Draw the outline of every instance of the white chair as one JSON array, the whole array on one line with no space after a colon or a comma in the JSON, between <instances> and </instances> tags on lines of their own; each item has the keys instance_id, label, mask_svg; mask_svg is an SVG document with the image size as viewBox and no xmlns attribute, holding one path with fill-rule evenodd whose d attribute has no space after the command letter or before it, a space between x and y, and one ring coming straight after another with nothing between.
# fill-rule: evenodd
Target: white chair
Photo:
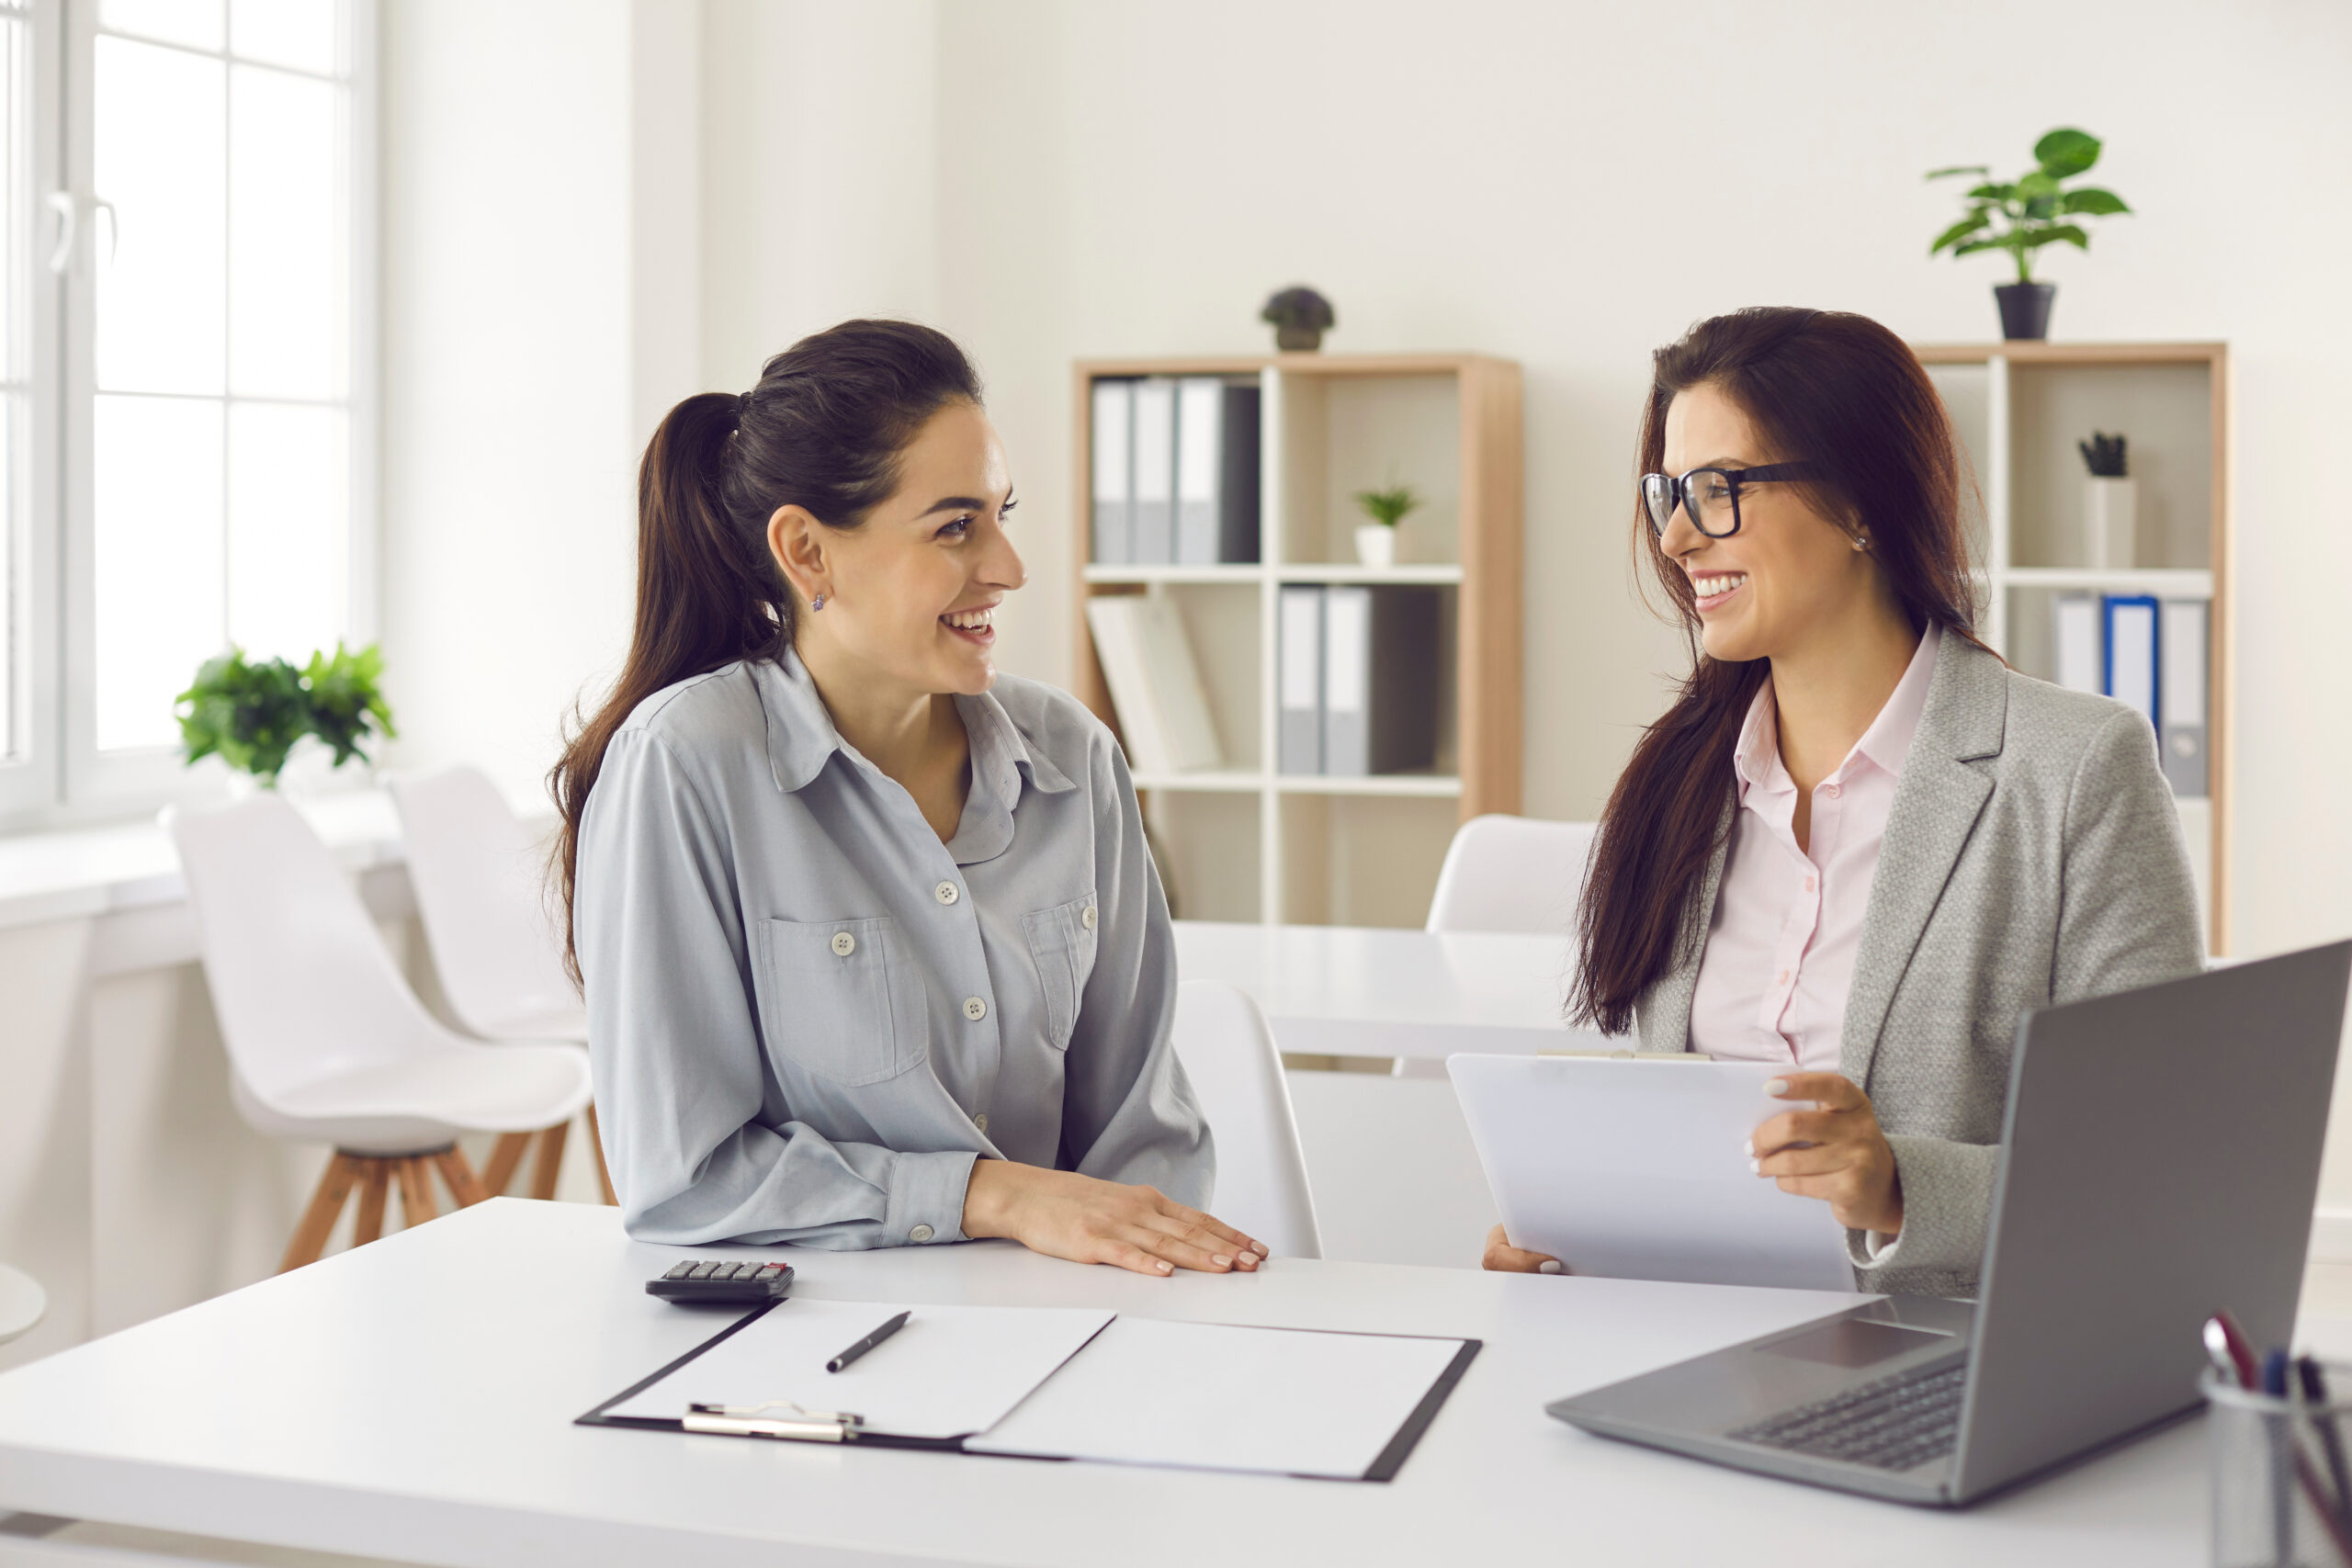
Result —
<instances>
[{"instance_id":1,"label":"white chair","mask_svg":"<svg viewBox=\"0 0 2352 1568\"><path fill-rule=\"evenodd\" d=\"M1225 981L1193 981L1180 984L1172 1032L1173 1046L1200 1101L1215 1138L1217 1178L1210 1212L1266 1246L1274 1256L1321 1258L1319 1230L1282 1062L1270 1026L1254 998Z\"/></svg>"},{"instance_id":2,"label":"white chair","mask_svg":"<svg viewBox=\"0 0 2352 1568\"><path fill-rule=\"evenodd\" d=\"M460 1037L432 1018L401 975L354 886L308 825L282 798L267 793L220 808L165 811L163 820L179 852L216 1014L232 1063L232 1096L246 1122L270 1137L332 1142L335 1151L281 1263L281 1272L316 1259L355 1186L360 1190L354 1245L380 1235L388 1186L399 1182L404 1224L433 1217L432 1171L436 1167L460 1207L486 1197L454 1138L462 1131L516 1133L566 1122L587 1103L591 1090L587 1054L576 1044L548 1042L492 1046Z\"/></svg>"},{"instance_id":3,"label":"white chair","mask_svg":"<svg viewBox=\"0 0 2352 1568\"><path fill-rule=\"evenodd\" d=\"M1462 824L1454 835L1440 872L1425 927L1430 931L1490 931L1565 934L1571 929L1597 828L1595 823L1551 821L1502 815L1482 815Z\"/></svg>"},{"instance_id":4,"label":"white chair","mask_svg":"<svg viewBox=\"0 0 2352 1568\"><path fill-rule=\"evenodd\" d=\"M545 850L485 773L461 765L430 774L394 777L387 783L401 819L408 870L444 994L458 1017L472 1033L492 1040L588 1040L584 1008L562 964L560 941L546 903ZM551 1199L569 1124L559 1124L543 1131L530 1196ZM492 1192L503 1192L530 1139L521 1134L499 1141L483 1176ZM615 1201L593 1103L587 1109L591 1146L605 1200Z\"/></svg>"},{"instance_id":5,"label":"white chair","mask_svg":"<svg viewBox=\"0 0 2352 1568\"><path fill-rule=\"evenodd\" d=\"M28 1333L40 1322L46 1311L46 1296L40 1285L29 1276L5 1265L0 1265L0 1344L5 1344Z\"/></svg>"}]
</instances>

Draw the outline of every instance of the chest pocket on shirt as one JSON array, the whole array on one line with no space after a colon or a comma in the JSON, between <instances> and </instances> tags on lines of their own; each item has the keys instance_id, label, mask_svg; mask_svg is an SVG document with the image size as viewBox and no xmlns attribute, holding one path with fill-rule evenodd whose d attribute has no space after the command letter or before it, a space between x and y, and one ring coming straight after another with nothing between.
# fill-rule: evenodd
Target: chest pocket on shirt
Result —
<instances>
[{"instance_id":1,"label":"chest pocket on shirt","mask_svg":"<svg viewBox=\"0 0 2352 1568\"><path fill-rule=\"evenodd\" d=\"M880 918L815 922L760 920L762 1022L770 1049L792 1064L844 1085L864 1085L895 1077L922 1061L927 1054L927 1025L920 988L905 957L896 954L895 920Z\"/></svg>"},{"instance_id":2,"label":"chest pocket on shirt","mask_svg":"<svg viewBox=\"0 0 2352 1568\"><path fill-rule=\"evenodd\" d=\"M1094 894L1090 892L1078 899L1023 916L1023 924L1040 978L1050 1044L1057 1050L1066 1050L1072 1035L1080 997L1095 962L1099 913Z\"/></svg>"}]
</instances>

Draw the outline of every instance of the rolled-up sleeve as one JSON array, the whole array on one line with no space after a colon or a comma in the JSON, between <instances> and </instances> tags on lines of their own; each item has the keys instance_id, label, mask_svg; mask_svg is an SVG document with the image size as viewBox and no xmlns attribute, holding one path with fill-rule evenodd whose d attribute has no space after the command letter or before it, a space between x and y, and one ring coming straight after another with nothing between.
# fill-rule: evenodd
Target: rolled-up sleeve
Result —
<instances>
[{"instance_id":1,"label":"rolled-up sleeve","mask_svg":"<svg viewBox=\"0 0 2352 1568\"><path fill-rule=\"evenodd\" d=\"M1114 748L1106 746L1096 766L1093 785L1099 935L1094 967L1085 986L1067 1059L1061 1163L1087 1176L1154 1187L1170 1198L1196 1208L1207 1208L1215 1185L1214 1152L1207 1123L1174 1051L1171 1036L1178 977L1172 926L1127 769Z\"/></svg>"},{"instance_id":2,"label":"rolled-up sleeve","mask_svg":"<svg viewBox=\"0 0 2352 1568\"><path fill-rule=\"evenodd\" d=\"M773 1079L764 1070L752 976L728 837L688 770L659 737L625 728L610 743L582 821L574 914L603 1143L629 1235L678 1246L716 1241L792 1242L839 1250L957 1239L973 1152L900 1153L876 1145L826 1139L771 1100ZM1155 882L1148 886L1165 945L1168 922Z\"/></svg>"}]
</instances>

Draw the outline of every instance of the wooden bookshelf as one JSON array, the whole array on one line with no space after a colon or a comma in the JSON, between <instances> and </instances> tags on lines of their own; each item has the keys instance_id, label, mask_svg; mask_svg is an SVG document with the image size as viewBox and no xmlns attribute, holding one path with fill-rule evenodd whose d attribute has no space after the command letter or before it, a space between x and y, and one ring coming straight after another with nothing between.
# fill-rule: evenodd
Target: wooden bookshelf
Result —
<instances>
[{"instance_id":1,"label":"wooden bookshelf","mask_svg":"<svg viewBox=\"0 0 2352 1568\"><path fill-rule=\"evenodd\" d=\"M2207 695L2209 795L2180 799L2184 829L2200 873L2199 896L2212 953L2228 952L2229 817L2233 757L2231 685L2233 536L2228 486L2229 366L2227 345L2218 343L2014 344L1914 345L1942 392L1969 450L1980 501L1971 518L1981 588L1980 631L2020 671L2046 679L2054 673L2048 633L2050 598L2059 592L2138 593L2208 601ZM2071 558L2086 472L2074 446L2095 429L2124 433L2140 498L2139 544L2132 568L2094 571Z\"/></svg>"},{"instance_id":2,"label":"wooden bookshelf","mask_svg":"<svg viewBox=\"0 0 2352 1568\"><path fill-rule=\"evenodd\" d=\"M1229 765L1214 772L1137 777L1169 882L1187 918L1418 926L1453 827L1474 814L1520 810L1521 762L1521 429L1520 367L1480 355L1282 355L1081 361L1073 367L1075 693L1114 730L1117 725L1085 617L1086 600L1100 593L1161 593L1176 600L1199 662ZM1099 377L1199 376L1256 377L1261 392L1261 561L1215 566L1091 565L1091 382ZM1287 582L1426 585L1443 593L1441 655L1450 671L1435 773L1366 776L1285 775L1275 771L1277 597ZM1400 528L1398 565L1368 569L1353 557L1351 491L1400 480L1421 490L1430 503Z\"/></svg>"}]
</instances>

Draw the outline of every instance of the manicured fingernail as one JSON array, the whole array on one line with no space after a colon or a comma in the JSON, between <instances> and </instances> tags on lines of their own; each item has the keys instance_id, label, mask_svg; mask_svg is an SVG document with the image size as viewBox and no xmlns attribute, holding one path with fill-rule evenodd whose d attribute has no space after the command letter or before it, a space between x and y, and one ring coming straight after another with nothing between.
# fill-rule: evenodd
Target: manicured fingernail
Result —
<instances>
[{"instance_id":1,"label":"manicured fingernail","mask_svg":"<svg viewBox=\"0 0 2352 1568\"><path fill-rule=\"evenodd\" d=\"M1213 1255L1213 1261L1221 1268L1232 1266L1233 1260L1230 1257L1222 1255Z\"/></svg>"},{"instance_id":2,"label":"manicured fingernail","mask_svg":"<svg viewBox=\"0 0 2352 1568\"><path fill-rule=\"evenodd\" d=\"M1170 1272L1173 1265L1166 1261L1162 1260L1156 1263L1156 1267L1159 1271L1164 1274Z\"/></svg>"},{"instance_id":3,"label":"manicured fingernail","mask_svg":"<svg viewBox=\"0 0 2352 1568\"><path fill-rule=\"evenodd\" d=\"M1250 1245L1252 1249L1261 1258L1269 1257L1270 1253L1266 1244L1253 1241Z\"/></svg>"},{"instance_id":4,"label":"manicured fingernail","mask_svg":"<svg viewBox=\"0 0 2352 1568\"><path fill-rule=\"evenodd\" d=\"M1775 1078L1768 1081L1764 1087L1766 1094L1778 1098L1786 1095L1790 1086L1785 1078Z\"/></svg>"},{"instance_id":5,"label":"manicured fingernail","mask_svg":"<svg viewBox=\"0 0 2352 1568\"><path fill-rule=\"evenodd\" d=\"M1755 1157L1755 1148L1751 1139L1743 1143L1743 1153L1751 1158Z\"/></svg>"},{"instance_id":6,"label":"manicured fingernail","mask_svg":"<svg viewBox=\"0 0 2352 1568\"><path fill-rule=\"evenodd\" d=\"M1760 1160L1751 1158L1748 1163L1751 1173L1760 1175Z\"/></svg>"},{"instance_id":7,"label":"manicured fingernail","mask_svg":"<svg viewBox=\"0 0 2352 1568\"><path fill-rule=\"evenodd\" d=\"M1557 1259L1547 1259L1539 1264L1537 1272L1549 1275L1557 1275L1564 1272L1563 1265Z\"/></svg>"}]
</instances>

